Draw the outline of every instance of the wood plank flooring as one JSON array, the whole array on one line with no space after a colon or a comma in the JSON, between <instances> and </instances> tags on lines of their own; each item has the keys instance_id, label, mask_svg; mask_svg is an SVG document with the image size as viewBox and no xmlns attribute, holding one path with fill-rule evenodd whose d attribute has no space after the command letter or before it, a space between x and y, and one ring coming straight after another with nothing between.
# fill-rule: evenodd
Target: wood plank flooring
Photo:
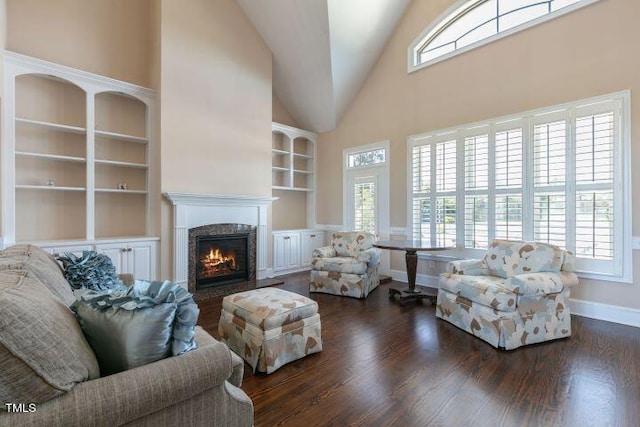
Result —
<instances>
[{"instance_id":1,"label":"wood plank flooring","mask_svg":"<svg viewBox=\"0 0 640 427\"><path fill-rule=\"evenodd\" d=\"M435 317L434 306L409 303L403 306L388 300L387 291L391 283L381 285L365 300L313 293L309 296L318 302L322 323L323 351L284 366L271 375L254 374L246 363L243 389L254 402L256 427L289 426L577 426L640 426L640 329L576 316L572 318L573 337L525 347L509 352L495 349L486 343ZM216 338L222 297L200 302L200 324ZM308 296L308 272L281 277L286 281L280 288Z\"/></svg>"}]
</instances>

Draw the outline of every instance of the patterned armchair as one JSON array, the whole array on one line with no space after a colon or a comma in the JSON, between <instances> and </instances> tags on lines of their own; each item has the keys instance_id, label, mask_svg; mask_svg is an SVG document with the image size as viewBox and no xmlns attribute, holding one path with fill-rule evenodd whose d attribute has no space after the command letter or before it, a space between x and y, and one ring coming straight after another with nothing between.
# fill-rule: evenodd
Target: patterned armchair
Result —
<instances>
[{"instance_id":1,"label":"patterned armchair","mask_svg":"<svg viewBox=\"0 0 640 427\"><path fill-rule=\"evenodd\" d=\"M370 292L379 285L378 268L380 257L380 250L371 246L377 239L374 234L363 232L337 232L332 235L332 241L330 246L322 247L313 251L310 287L310 292L325 293L358 298L366 298Z\"/></svg>"},{"instance_id":2,"label":"patterned armchair","mask_svg":"<svg viewBox=\"0 0 640 427\"><path fill-rule=\"evenodd\" d=\"M482 259L449 262L447 272L440 275L436 311L436 316L486 341L495 347L511 350L526 345L571 336L571 318L568 304L570 288L578 284L574 266L575 256L571 253L550 244L502 240L494 240Z\"/></svg>"}]
</instances>

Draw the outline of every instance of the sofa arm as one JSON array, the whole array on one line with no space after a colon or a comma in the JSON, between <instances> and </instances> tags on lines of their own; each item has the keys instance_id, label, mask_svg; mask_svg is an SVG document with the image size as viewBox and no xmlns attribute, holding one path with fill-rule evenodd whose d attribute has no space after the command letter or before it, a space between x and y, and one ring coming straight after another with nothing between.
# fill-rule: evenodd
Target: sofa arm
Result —
<instances>
[{"instance_id":1,"label":"sofa arm","mask_svg":"<svg viewBox=\"0 0 640 427\"><path fill-rule=\"evenodd\" d=\"M489 270L484 263L483 259L470 259L466 260L458 260L452 261L448 263L446 268L446 272L450 274L471 275L489 275Z\"/></svg>"},{"instance_id":2,"label":"sofa arm","mask_svg":"<svg viewBox=\"0 0 640 427\"><path fill-rule=\"evenodd\" d=\"M211 389L217 389L222 399L231 400L247 409L247 413L252 414L252 402L240 389L229 392L233 387L225 382L232 375L232 359L231 352L225 344L217 341L175 357L171 357L146 365L105 377L78 384L69 392L59 397L38 405L34 413L4 413L0 419L0 425L21 425L34 426L49 425L82 426L90 425L111 427L128 423L201 394Z\"/></svg>"},{"instance_id":3,"label":"sofa arm","mask_svg":"<svg viewBox=\"0 0 640 427\"><path fill-rule=\"evenodd\" d=\"M312 257L327 258L331 257L335 257L338 255L333 247L334 246L324 246L326 247L321 247L313 250L312 255Z\"/></svg>"},{"instance_id":4,"label":"sofa arm","mask_svg":"<svg viewBox=\"0 0 640 427\"><path fill-rule=\"evenodd\" d=\"M533 273L527 273L516 275L510 278L510 289L515 293L519 295L547 295L561 292L565 288L559 274L551 272L535 272Z\"/></svg>"},{"instance_id":5,"label":"sofa arm","mask_svg":"<svg viewBox=\"0 0 640 427\"><path fill-rule=\"evenodd\" d=\"M381 250L376 248L370 248L360 252L356 259L361 262L365 262L371 266L375 266L379 264L381 254Z\"/></svg>"}]
</instances>

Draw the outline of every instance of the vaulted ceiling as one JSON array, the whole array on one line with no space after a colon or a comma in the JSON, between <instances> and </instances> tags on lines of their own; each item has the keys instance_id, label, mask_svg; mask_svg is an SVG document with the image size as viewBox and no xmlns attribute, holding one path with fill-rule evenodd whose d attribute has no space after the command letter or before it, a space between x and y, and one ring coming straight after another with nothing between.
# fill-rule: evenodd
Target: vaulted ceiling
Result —
<instances>
[{"instance_id":1,"label":"vaulted ceiling","mask_svg":"<svg viewBox=\"0 0 640 427\"><path fill-rule=\"evenodd\" d=\"M237 0L268 46L273 54L273 87L276 95L297 123L303 128L318 132L329 131L335 127L364 82L409 3L411 0Z\"/></svg>"}]
</instances>

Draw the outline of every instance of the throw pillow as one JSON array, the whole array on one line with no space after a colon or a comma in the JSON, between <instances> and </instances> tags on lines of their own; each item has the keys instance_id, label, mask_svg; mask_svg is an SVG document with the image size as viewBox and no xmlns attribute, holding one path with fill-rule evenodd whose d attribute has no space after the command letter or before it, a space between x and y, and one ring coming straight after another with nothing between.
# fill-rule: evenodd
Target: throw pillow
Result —
<instances>
[{"instance_id":1,"label":"throw pillow","mask_svg":"<svg viewBox=\"0 0 640 427\"><path fill-rule=\"evenodd\" d=\"M178 285L170 281L158 282L135 281L132 287L126 291L108 291L104 292L88 291L81 295L72 307L77 314L78 319L86 338L96 355L102 375L109 375L153 362L172 355L178 355L195 348L194 331L199 311L190 294Z\"/></svg>"},{"instance_id":2,"label":"throw pillow","mask_svg":"<svg viewBox=\"0 0 640 427\"><path fill-rule=\"evenodd\" d=\"M121 281L116 274L115 266L107 255L98 253L94 251L83 251L82 256L79 257L72 253L66 253L57 257L58 260L62 262L65 276L73 289L79 289L104 290L111 289L122 290L126 289Z\"/></svg>"}]
</instances>

